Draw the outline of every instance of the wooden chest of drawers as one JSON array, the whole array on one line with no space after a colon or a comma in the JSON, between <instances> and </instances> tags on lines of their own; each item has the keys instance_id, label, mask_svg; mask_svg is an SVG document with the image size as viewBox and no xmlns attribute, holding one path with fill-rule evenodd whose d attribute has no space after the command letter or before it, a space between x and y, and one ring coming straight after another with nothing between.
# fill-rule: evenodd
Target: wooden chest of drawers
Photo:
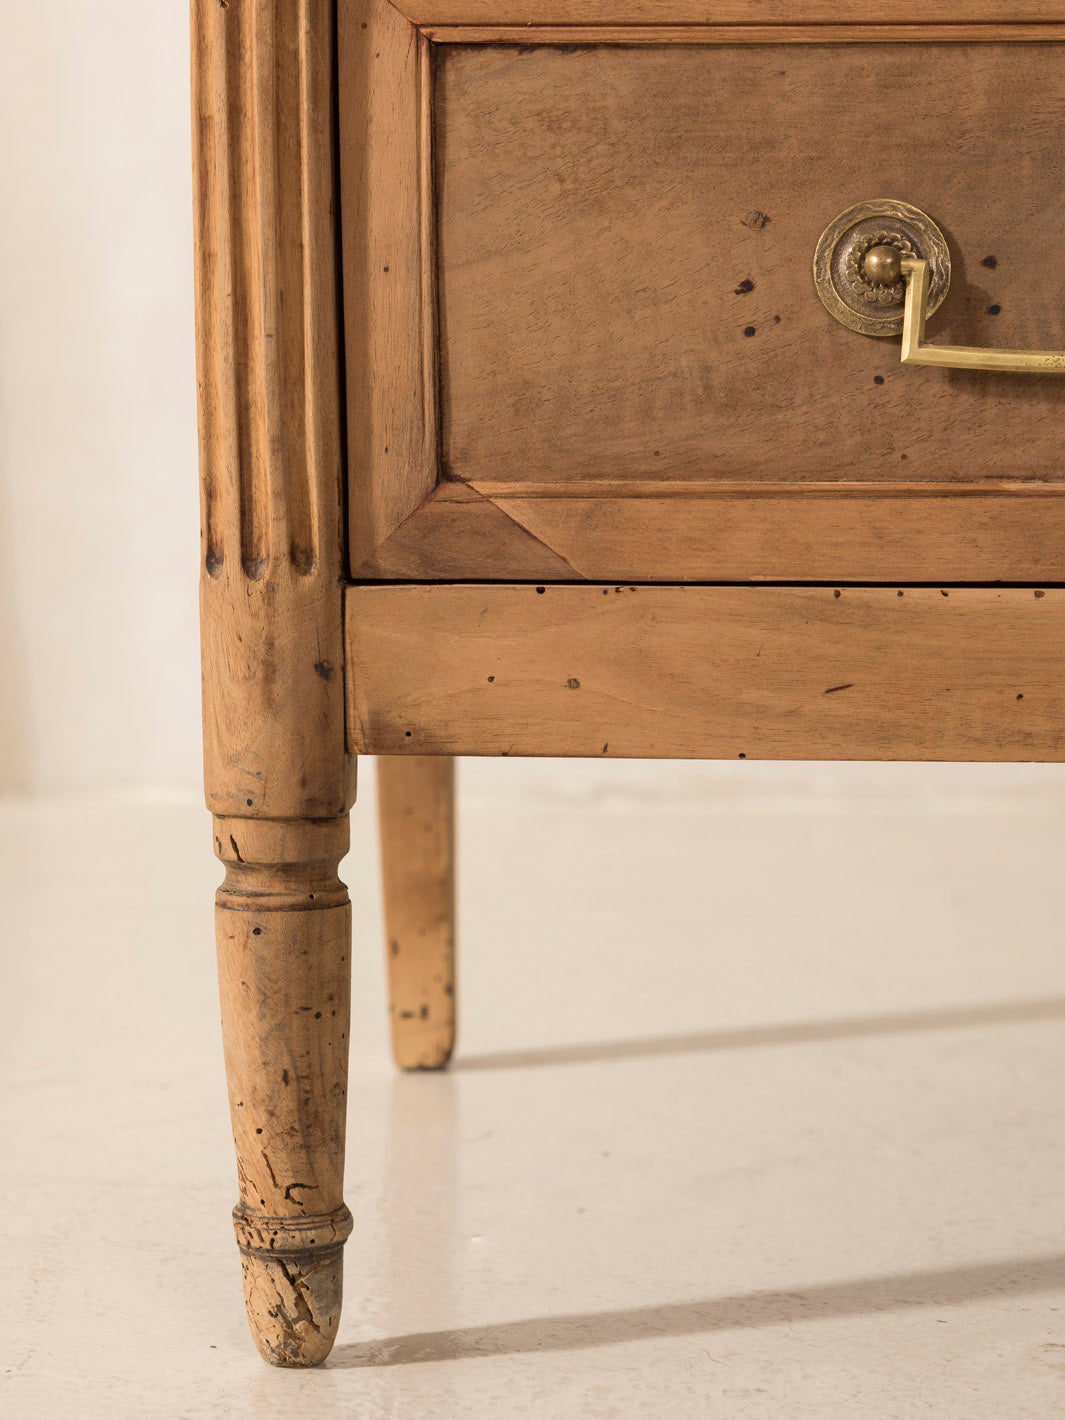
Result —
<instances>
[{"instance_id":1,"label":"wooden chest of drawers","mask_svg":"<svg viewBox=\"0 0 1065 1420\"><path fill-rule=\"evenodd\" d=\"M1060 458L1065 400L1061 243L1065 118L1065 9L1046 0L899 0L889 22L870 0L451 0L291 0L193 0L207 796L227 877L219 894L219 941L230 1090L241 1183L236 1219L253 1333L268 1359L298 1366L328 1354L340 1312L340 1250L351 1224L342 1200L348 909L339 879L356 753L382 754L382 804L396 1052L402 1065L442 1065L453 1042L452 755L1000 759L1065 759L1065 481Z\"/></svg>"}]
</instances>

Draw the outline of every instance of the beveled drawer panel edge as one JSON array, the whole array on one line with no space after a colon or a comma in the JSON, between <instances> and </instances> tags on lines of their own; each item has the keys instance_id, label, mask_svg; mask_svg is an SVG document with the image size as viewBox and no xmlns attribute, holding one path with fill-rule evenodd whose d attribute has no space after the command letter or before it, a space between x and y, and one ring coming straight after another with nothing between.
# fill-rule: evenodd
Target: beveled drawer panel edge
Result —
<instances>
[{"instance_id":1,"label":"beveled drawer panel edge","mask_svg":"<svg viewBox=\"0 0 1065 1420\"><path fill-rule=\"evenodd\" d=\"M793 581L910 582L1065 582L1065 484L878 485L865 483L625 484L590 482L524 484L501 481L489 483L440 483L423 505L353 570L355 580L453 581L616 580L663 582Z\"/></svg>"}]
</instances>

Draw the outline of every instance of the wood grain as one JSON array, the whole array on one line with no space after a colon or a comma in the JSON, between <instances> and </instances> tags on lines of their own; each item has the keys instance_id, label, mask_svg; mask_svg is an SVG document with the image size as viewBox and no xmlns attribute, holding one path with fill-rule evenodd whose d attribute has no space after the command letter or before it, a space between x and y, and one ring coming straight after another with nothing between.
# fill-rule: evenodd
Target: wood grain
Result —
<instances>
[{"instance_id":1,"label":"wood grain","mask_svg":"<svg viewBox=\"0 0 1065 1420\"><path fill-rule=\"evenodd\" d=\"M348 817L333 820L285 823L215 816L216 853L226 866L226 878L217 896L216 919L224 1051L240 1193L233 1220L241 1253L246 1307L256 1345L267 1360L282 1366L305 1366L322 1360L331 1348L339 1324L342 1298L342 1247L353 1223L343 1199L344 1150L349 1019L351 909L336 867L348 848Z\"/></svg>"},{"instance_id":2,"label":"wood grain","mask_svg":"<svg viewBox=\"0 0 1065 1420\"><path fill-rule=\"evenodd\" d=\"M410 756L378 759L377 770L392 1045L395 1061L403 1069L436 1069L448 1063L455 1041L455 765L451 758Z\"/></svg>"},{"instance_id":3,"label":"wood grain","mask_svg":"<svg viewBox=\"0 0 1065 1420\"><path fill-rule=\"evenodd\" d=\"M1059 44L579 47L441 46L436 57L436 126L444 467L449 477L483 483L618 480L916 481L1061 480L1065 382L899 366L897 341L860 337L831 320L814 294L809 267L817 237L830 219L855 201L886 192L928 210L948 234L954 266L951 294L930 325L930 338L961 344L1053 348L1065 347L1065 304L1047 300L1044 253L1056 248L1062 221L1064 66ZM862 134L882 114L905 115L886 144L863 142Z\"/></svg>"},{"instance_id":4,"label":"wood grain","mask_svg":"<svg viewBox=\"0 0 1065 1420\"><path fill-rule=\"evenodd\" d=\"M571 571L560 580L701 581L909 581L986 582L1065 581L1065 487L1045 484L981 485L760 484L737 485L566 483L539 485L499 483L472 485ZM482 547L477 554L497 578L508 561L501 544L490 561ZM448 565L454 566L465 540L459 531L448 545ZM545 554L540 578L560 581Z\"/></svg>"},{"instance_id":5,"label":"wood grain","mask_svg":"<svg viewBox=\"0 0 1065 1420\"><path fill-rule=\"evenodd\" d=\"M609 482L601 481L443 483L355 573L358 580L453 581L568 581L618 579L633 581L906 581L991 582L1065 581L1065 486L1052 484L946 484Z\"/></svg>"},{"instance_id":6,"label":"wood grain","mask_svg":"<svg viewBox=\"0 0 1065 1420\"><path fill-rule=\"evenodd\" d=\"M335 259L332 223L331 30L311 8L277 10L263 0L233 0L227 8L198 0L194 8L194 67L197 343L202 521L201 623L203 632L205 769L208 806L216 813L283 818L336 816L348 805L344 758L341 659L340 436Z\"/></svg>"},{"instance_id":7,"label":"wood grain","mask_svg":"<svg viewBox=\"0 0 1065 1420\"><path fill-rule=\"evenodd\" d=\"M575 575L571 566L500 507L468 484L442 482L422 505L352 573L357 580L460 580L468 578L487 580L511 580L534 579L571 580Z\"/></svg>"},{"instance_id":8,"label":"wood grain","mask_svg":"<svg viewBox=\"0 0 1065 1420\"><path fill-rule=\"evenodd\" d=\"M400 0L400 8L414 24L427 27L452 26L516 26L619 25L768 24L787 26L805 24L875 24L885 22L885 7L876 0L778 0L769 8L763 0ZM1065 21L1065 9L1060 0L895 0L889 18L899 24L975 23L992 25Z\"/></svg>"},{"instance_id":9,"label":"wood grain","mask_svg":"<svg viewBox=\"0 0 1065 1420\"><path fill-rule=\"evenodd\" d=\"M336 869L345 848L353 783L344 743L343 688L340 394L333 179L333 25L329 8L300 0L277 6L268 0L194 0L192 14L197 344L203 539L201 608L206 799L216 817L215 846L227 868L216 915L224 1039L241 1198L233 1219L243 1258L247 1311L255 1343L268 1360L287 1367L314 1364L329 1353L340 1320L341 1246L351 1224L342 1195L350 915Z\"/></svg>"},{"instance_id":10,"label":"wood grain","mask_svg":"<svg viewBox=\"0 0 1065 1420\"><path fill-rule=\"evenodd\" d=\"M387 0L339 0L340 61L339 72L341 223L347 393L350 566L356 569L418 507L436 483L438 431L436 349L434 224L432 216L429 45Z\"/></svg>"},{"instance_id":11,"label":"wood grain","mask_svg":"<svg viewBox=\"0 0 1065 1420\"><path fill-rule=\"evenodd\" d=\"M614 586L360 586L347 590L349 733L359 751L378 754L529 755L608 757L1049 761L1065 760L1065 590L965 588L636 587Z\"/></svg>"},{"instance_id":12,"label":"wood grain","mask_svg":"<svg viewBox=\"0 0 1065 1420\"><path fill-rule=\"evenodd\" d=\"M724 44L927 43L960 43L1059 41L1065 38L1065 26L1050 24L904 24L888 23L852 24L776 24L596 25L579 23L567 25L470 25L422 27L421 31L433 44L529 44L720 45Z\"/></svg>"}]
</instances>

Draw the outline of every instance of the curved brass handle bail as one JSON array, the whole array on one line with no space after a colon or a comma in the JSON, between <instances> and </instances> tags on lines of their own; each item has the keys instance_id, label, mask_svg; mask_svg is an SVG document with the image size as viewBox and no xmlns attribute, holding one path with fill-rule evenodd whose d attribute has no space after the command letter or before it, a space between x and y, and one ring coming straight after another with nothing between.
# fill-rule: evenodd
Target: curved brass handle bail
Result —
<instances>
[{"instance_id":1,"label":"curved brass handle bail","mask_svg":"<svg viewBox=\"0 0 1065 1420\"><path fill-rule=\"evenodd\" d=\"M1013 350L943 345L923 345L927 315L930 266L927 260L903 257L899 265L906 284L901 353L901 364L993 371L1040 373L1065 373L1065 351Z\"/></svg>"}]
</instances>

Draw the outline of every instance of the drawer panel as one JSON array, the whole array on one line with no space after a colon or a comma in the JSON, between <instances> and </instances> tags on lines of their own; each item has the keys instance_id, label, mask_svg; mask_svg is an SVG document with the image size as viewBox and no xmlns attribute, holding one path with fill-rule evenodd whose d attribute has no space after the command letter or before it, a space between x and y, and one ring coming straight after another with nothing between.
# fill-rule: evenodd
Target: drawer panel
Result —
<instances>
[{"instance_id":1,"label":"drawer panel","mask_svg":"<svg viewBox=\"0 0 1065 1420\"><path fill-rule=\"evenodd\" d=\"M617 757L1025 761L1065 760L1065 591L1054 589L544 586L359 586L346 593L349 746L360 753Z\"/></svg>"},{"instance_id":2,"label":"drawer panel","mask_svg":"<svg viewBox=\"0 0 1065 1420\"><path fill-rule=\"evenodd\" d=\"M952 289L927 329L933 343L1065 348L1065 310L1054 262L1065 215L1065 29L1060 24L752 25L707 23L626 29L606 6L588 6L587 27L553 27L537 13L529 44L508 11L492 30L441 14L416 30L387 0L347 0L340 8L340 158L348 423L349 566L353 580L1065 583L1064 378L900 366L900 340L863 337L834 322L816 297L811 262L820 232L848 205L883 194L926 209L945 232L953 262Z\"/></svg>"},{"instance_id":3,"label":"drawer panel","mask_svg":"<svg viewBox=\"0 0 1065 1420\"><path fill-rule=\"evenodd\" d=\"M443 468L462 480L919 481L1060 480L1065 380L900 368L898 340L858 336L829 318L812 288L811 260L820 232L845 207L875 196L896 196L929 212L949 238L953 262L952 291L929 327L930 338L965 345L1065 347L1065 279L1052 268L1065 218L1065 64L1057 44L441 46L435 64Z\"/></svg>"}]
</instances>

